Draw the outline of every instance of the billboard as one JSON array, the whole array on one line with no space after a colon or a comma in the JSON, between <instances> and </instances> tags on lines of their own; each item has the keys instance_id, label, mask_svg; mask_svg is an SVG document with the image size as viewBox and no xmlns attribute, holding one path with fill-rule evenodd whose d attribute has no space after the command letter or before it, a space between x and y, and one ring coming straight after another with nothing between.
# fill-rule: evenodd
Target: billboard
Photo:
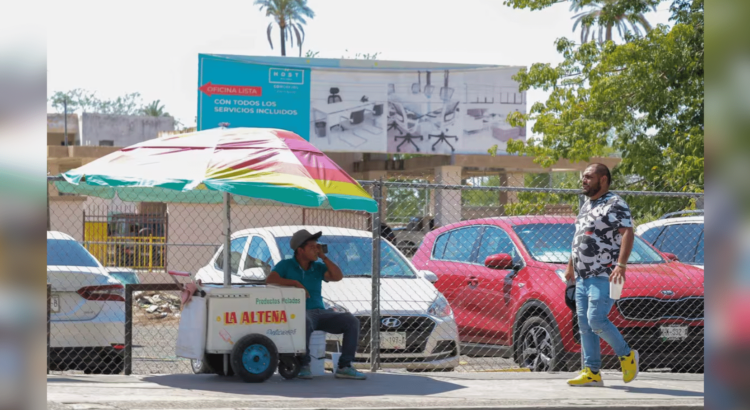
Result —
<instances>
[{"instance_id":1,"label":"billboard","mask_svg":"<svg viewBox=\"0 0 750 410\"><path fill-rule=\"evenodd\" d=\"M521 67L356 60L314 59L287 57L259 57L200 54L199 59L198 109L198 130L204 130L221 126L282 128L296 133L324 152L341 152L452 154L486 154L489 147L496 144L502 152L508 140L526 140L525 127L511 127L505 120L509 113L515 111L526 112L526 93L518 91L518 84L511 78Z\"/></svg>"}]
</instances>

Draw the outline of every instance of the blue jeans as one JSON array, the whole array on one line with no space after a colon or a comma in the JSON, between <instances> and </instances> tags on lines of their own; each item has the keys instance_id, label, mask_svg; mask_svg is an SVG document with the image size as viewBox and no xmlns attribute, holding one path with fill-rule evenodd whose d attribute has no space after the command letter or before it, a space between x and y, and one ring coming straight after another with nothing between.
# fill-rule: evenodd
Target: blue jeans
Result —
<instances>
[{"instance_id":1,"label":"blue jeans","mask_svg":"<svg viewBox=\"0 0 750 410\"><path fill-rule=\"evenodd\" d=\"M581 342L584 359L584 365L596 373L601 369L600 338L605 340L613 349L618 357L630 354L631 349L618 330L607 317L615 301L609 297L609 279L605 277L593 277L585 279L578 277L576 281L576 306L578 322L581 336Z\"/></svg>"},{"instance_id":2,"label":"blue jeans","mask_svg":"<svg viewBox=\"0 0 750 410\"><path fill-rule=\"evenodd\" d=\"M311 360L309 347L312 333L317 330L333 334L343 334L342 350L338 365L339 368L350 367L352 362L355 358L359 335L360 323L358 319L350 313L346 313L336 312L332 310L312 309L306 311L306 341L307 345L306 354L301 361L301 366L306 366L310 364Z\"/></svg>"}]
</instances>

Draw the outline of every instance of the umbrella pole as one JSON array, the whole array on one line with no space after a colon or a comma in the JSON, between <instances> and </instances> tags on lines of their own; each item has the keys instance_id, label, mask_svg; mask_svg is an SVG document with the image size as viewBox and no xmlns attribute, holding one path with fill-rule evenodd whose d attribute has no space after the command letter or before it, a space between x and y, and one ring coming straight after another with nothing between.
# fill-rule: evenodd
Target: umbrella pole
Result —
<instances>
[{"instance_id":1,"label":"umbrella pole","mask_svg":"<svg viewBox=\"0 0 750 410\"><path fill-rule=\"evenodd\" d=\"M224 201L224 246L223 259L224 287L231 287L231 268L230 264L231 258L231 222L230 193L223 193Z\"/></svg>"},{"instance_id":2,"label":"umbrella pole","mask_svg":"<svg viewBox=\"0 0 750 410\"><path fill-rule=\"evenodd\" d=\"M372 248L372 294L371 325L370 346L371 346L370 369L373 373L379 369L380 353L380 334L379 330L380 316L380 272L381 262L380 257L381 239L381 230L380 225L381 221L383 185L381 179L373 184L373 199L378 203L378 211L372 214L372 233L373 237Z\"/></svg>"}]
</instances>

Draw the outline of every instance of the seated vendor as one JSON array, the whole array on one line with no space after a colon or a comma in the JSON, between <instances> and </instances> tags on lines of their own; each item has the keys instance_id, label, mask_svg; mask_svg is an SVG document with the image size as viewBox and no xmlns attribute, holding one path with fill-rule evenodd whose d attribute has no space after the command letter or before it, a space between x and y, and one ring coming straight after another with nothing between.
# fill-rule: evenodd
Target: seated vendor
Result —
<instances>
[{"instance_id":1,"label":"seated vendor","mask_svg":"<svg viewBox=\"0 0 750 410\"><path fill-rule=\"evenodd\" d=\"M326 256L317 240L322 236L322 232L312 234L305 230L301 230L293 234L290 242L291 248L294 252L294 257L283 260L276 264L267 279L267 283L273 285L296 287L306 290L306 338L307 347L306 354L302 360L302 367L298 377L304 379L312 379L312 374L310 368L310 341L312 333L317 330L333 334L343 334L343 341L342 352L334 373L336 378L364 380L366 376L352 367L358 343L360 324L358 319L349 312L338 312L325 308L322 296L322 281L341 281L344 277L340 268Z\"/></svg>"}]
</instances>

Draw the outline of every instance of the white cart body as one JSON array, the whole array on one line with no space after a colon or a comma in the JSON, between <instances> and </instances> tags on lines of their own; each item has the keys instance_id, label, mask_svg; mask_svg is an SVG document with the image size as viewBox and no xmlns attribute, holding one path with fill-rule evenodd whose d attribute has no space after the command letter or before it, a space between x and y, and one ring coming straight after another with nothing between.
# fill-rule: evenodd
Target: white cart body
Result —
<instances>
[{"instance_id":1,"label":"white cart body","mask_svg":"<svg viewBox=\"0 0 750 410\"><path fill-rule=\"evenodd\" d=\"M205 288L208 306L207 311L206 352L214 354L231 354L234 343L249 334L258 334L266 336L272 340L280 354L304 354L306 350L306 337L305 333L306 323L306 297L304 289L258 286L249 286L245 287L219 288Z\"/></svg>"}]
</instances>

